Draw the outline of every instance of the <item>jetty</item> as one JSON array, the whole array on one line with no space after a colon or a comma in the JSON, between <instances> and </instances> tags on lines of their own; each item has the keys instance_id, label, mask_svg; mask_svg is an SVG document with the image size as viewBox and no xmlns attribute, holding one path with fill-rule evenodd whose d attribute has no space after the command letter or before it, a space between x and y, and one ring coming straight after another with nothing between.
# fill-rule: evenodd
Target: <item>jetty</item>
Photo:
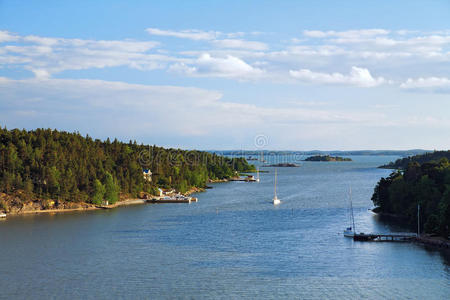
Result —
<instances>
[{"instance_id":1,"label":"jetty","mask_svg":"<svg viewBox=\"0 0 450 300\"><path fill-rule=\"evenodd\" d=\"M237 181L252 182L256 182L259 180L252 175L247 175L249 176L241 177L234 177L229 179L229 181Z\"/></svg>"},{"instance_id":2,"label":"jetty","mask_svg":"<svg viewBox=\"0 0 450 300\"><path fill-rule=\"evenodd\" d=\"M185 203L198 202L198 198L194 197L190 197L181 195L177 195L170 197L171 196L160 197L156 197L151 199L147 199L147 203Z\"/></svg>"},{"instance_id":3,"label":"jetty","mask_svg":"<svg viewBox=\"0 0 450 300\"><path fill-rule=\"evenodd\" d=\"M358 241L368 241L389 242L403 242L414 241L417 239L417 235L414 233L408 234L410 233L399 233L385 234L371 233L367 234L363 233L355 233L353 236L353 240Z\"/></svg>"}]
</instances>

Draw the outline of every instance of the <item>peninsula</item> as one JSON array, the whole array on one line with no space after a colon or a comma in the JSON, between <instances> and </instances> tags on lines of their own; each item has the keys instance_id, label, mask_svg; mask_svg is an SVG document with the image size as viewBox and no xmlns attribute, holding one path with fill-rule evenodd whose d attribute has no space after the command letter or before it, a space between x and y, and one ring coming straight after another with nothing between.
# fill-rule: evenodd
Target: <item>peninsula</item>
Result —
<instances>
[{"instance_id":1,"label":"peninsula","mask_svg":"<svg viewBox=\"0 0 450 300\"><path fill-rule=\"evenodd\" d=\"M48 129L38 129L31 131L0 128L0 213L13 214L44 211L77 210L84 210L117 206L137 203L135 199L147 199L153 195L161 195L165 190L185 194L204 190L208 181L217 181L229 179L243 172L256 172L255 167L242 158L230 158L202 151L189 151L178 149L166 149L158 146L139 145L134 141L127 142L93 139L88 135L82 136L78 133L71 133Z\"/></svg>"},{"instance_id":2,"label":"peninsula","mask_svg":"<svg viewBox=\"0 0 450 300\"><path fill-rule=\"evenodd\" d=\"M435 155L426 154L422 156L418 156L403 169L394 171L387 178L381 178L374 190L372 200L375 206L374 212L386 215L401 217L414 229L417 225L417 210L420 209L420 231L426 233L441 236L448 239L450 232L450 162L445 156L438 161L434 161ZM399 166L403 166L400 162Z\"/></svg>"}]
</instances>

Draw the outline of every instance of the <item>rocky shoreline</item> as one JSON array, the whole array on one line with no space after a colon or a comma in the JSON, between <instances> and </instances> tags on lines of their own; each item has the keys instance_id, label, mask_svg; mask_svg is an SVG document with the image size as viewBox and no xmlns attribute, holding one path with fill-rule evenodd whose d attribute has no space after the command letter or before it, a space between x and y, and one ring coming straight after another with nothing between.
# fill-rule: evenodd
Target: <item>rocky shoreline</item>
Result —
<instances>
[{"instance_id":1,"label":"rocky shoreline","mask_svg":"<svg viewBox=\"0 0 450 300\"><path fill-rule=\"evenodd\" d=\"M132 205L143 204L147 203L145 197L139 198L127 198L126 196L122 196L118 202L108 205L97 205L83 202L79 203L73 202L58 202L57 200L47 199L35 199L25 202L20 198L23 196L23 192L18 192L12 195L0 193L0 212L4 210L7 215L23 215L47 213L59 213L80 211L89 211L103 209L110 209L122 206L127 206ZM193 187L183 194L186 196L196 193L205 192L205 188ZM224 182L229 180L215 181L208 181L211 182Z\"/></svg>"},{"instance_id":2,"label":"rocky shoreline","mask_svg":"<svg viewBox=\"0 0 450 300\"><path fill-rule=\"evenodd\" d=\"M416 238L414 242L422 244L424 245L442 249L450 249L450 240L447 240L441 237L437 237L428 235L420 235L422 236Z\"/></svg>"},{"instance_id":3,"label":"rocky shoreline","mask_svg":"<svg viewBox=\"0 0 450 300\"><path fill-rule=\"evenodd\" d=\"M120 206L124 206L140 204L144 204L146 200L140 199L122 199L114 204L108 205L96 205L88 203L76 203L72 202L58 203L58 205L52 204L56 201L50 200L44 200L48 204L43 204L42 200L36 200L25 203L19 203L20 199L11 195L2 194L0 194L0 199L4 200L6 198L13 198L12 201L15 201L17 205L11 206L5 212L9 215L27 215L31 214L52 213L74 212L77 211L87 211L103 209L108 209L115 208ZM48 207L44 206L50 204L52 205Z\"/></svg>"},{"instance_id":4,"label":"rocky shoreline","mask_svg":"<svg viewBox=\"0 0 450 300\"><path fill-rule=\"evenodd\" d=\"M421 234L420 236L415 238L414 241L415 242L426 246L430 246L436 248L446 249L450 249L450 240L437 236L433 236L426 234ZM406 220L406 217L401 215L389 213L381 212L379 209L375 208L369 210L382 217L386 217L395 219L400 220Z\"/></svg>"}]
</instances>

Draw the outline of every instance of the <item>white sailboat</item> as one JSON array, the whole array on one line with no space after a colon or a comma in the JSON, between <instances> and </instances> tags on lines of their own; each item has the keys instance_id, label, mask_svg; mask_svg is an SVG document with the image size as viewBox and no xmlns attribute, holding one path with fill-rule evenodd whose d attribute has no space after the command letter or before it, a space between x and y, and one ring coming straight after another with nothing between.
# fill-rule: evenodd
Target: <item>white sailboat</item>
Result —
<instances>
[{"instance_id":1,"label":"white sailboat","mask_svg":"<svg viewBox=\"0 0 450 300\"><path fill-rule=\"evenodd\" d=\"M279 198L278 200L277 193L276 185L277 183L277 169L275 169L275 176L274 193L273 204L276 205L280 204L281 202Z\"/></svg>"},{"instance_id":2,"label":"white sailboat","mask_svg":"<svg viewBox=\"0 0 450 300\"><path fill-rule=\"evenodd\" d=\"M356 231L355 227L353 211L352 202L352 198L351 187L349 193L350 203L351 219L352 225L351 227L347 227L344 231L344 236L347 237L354 237Z\"/></svg>"},{"instance_id":3,"label":"white sailboat","mask_svg":"<svg viewBox=\"0 0 450 300\"><path fill-rule=\"evenodd\" d=\"M260 182L259 169L259 165L257 168L257 175L256 182Z\"/></svg>"}]
</instances>

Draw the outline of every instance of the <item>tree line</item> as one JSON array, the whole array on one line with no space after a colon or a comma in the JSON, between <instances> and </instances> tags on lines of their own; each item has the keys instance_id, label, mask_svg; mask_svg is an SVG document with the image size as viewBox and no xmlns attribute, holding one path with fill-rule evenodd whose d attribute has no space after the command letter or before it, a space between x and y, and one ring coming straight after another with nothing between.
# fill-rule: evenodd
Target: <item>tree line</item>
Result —
<instances>
[{"instance_id":1,"label":"tree line","mask_svg":"<svg viewBox=\"0 0 450 300\"><path fill-rule=\"evenodd\" d=\"M116 139L112 142L108 139L104 141L79 134L49 129L38 129L30 131L14 129L10 130L0 127L0 192L10 194L19 191L23 200L42 199L52 199L56 201L68 201L100 204L104 199L114 204L121 195L135 197L144 192L155 194L158 188L173 188L183 193L194 187L204 187L209 179L224 179L246 171L253 171L254 167L243 158L229 158L201 151L189 151L177 149L167 149L155 146L139 145L135 142L124 143ZM150 182L143 177L143 169L150 169L153 174Z\"/></svg>"},{"instance_id":2,"label":"tree line","mask_svg":"<svg viewBox=\"0 0 450 300\"><path fill-rule=\"evenodd\" d=\"M450 160L450 150L446 151L435 151L417 155L410 156L398 159L394 162L390 162L390 163L386 165L380 166L380 168L393 169L406 169L410 163L415 162L422 164L426 162L434 161L438 161L443 158L446 158Z\"/></svg>"}]
</instances>

